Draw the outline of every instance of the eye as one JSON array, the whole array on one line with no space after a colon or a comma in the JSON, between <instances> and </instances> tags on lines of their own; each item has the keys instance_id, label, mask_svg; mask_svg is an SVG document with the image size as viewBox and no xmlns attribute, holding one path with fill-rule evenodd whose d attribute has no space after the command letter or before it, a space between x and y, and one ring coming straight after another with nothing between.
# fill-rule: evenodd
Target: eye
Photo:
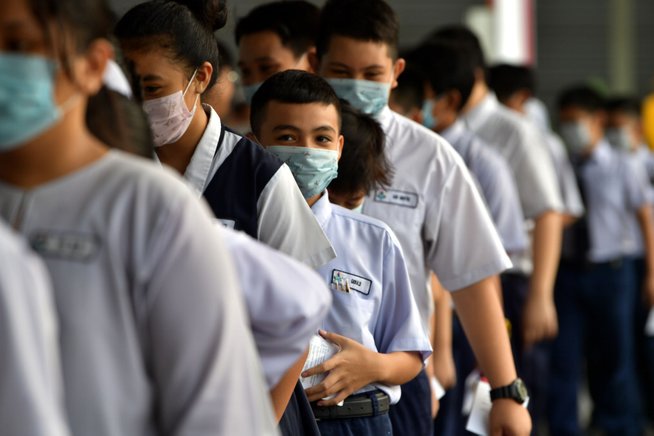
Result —
<instances>
[{"instance_id":1,"label":"eye","mask_svg":"<svg viewBox=\"0 0 654 436\"><path fill-rule=\"evenodd\" d=\"M273 64L264 64L259 67L259 69L260 73L265 74L270 74L278 71L279 69L279 65Z\"/></svg>"},{"instance_id":2,"label":"eye","mask_svg":"<svg viewBox=\"0 0 654 436\"><path fill-rule=\"evenodd\" d=\"M291 142L295 141L295 137L293 135L289 134L283 134L276 137L277 142L278 141L285 142Z\"/></svg>"},{"instance_id":3,"label":"eye","mask_svg":"<svg viewBox=\"0 0 654 436\"><path fill-rule=\"evenodd\" d=\"M331 71L331 75L338 77L342 77L345 78L350 77L350 73L346 70L340 69L332 69Z\"/></svg>"},{"instance_id":4,"label":"eye","mask_svg":"<svg viewBox=\"0 0 654 436\"><path fill-rule=\"evenodd\" d=\"M380 79L383 75L381 72L368 72L363 76L367 79L365 80L375 81Z\"/></svg>"},{"instance_id":5,"label":"eye","mask_svg":"<svg viewBox=\"0 0 654 436\"><path fill-rule=\"evenodd\" d=\"M328 144L332 142L332 138L328 136L322 135L320 135L316 137L316 142L319 143L324 144Z\"/></svg>"},{"instance_id":6,"label":"eye","mask_svg":"<svg viewBox=\"0 0 654 436\"><path fill-rule=\"evenodd\" d=\"M144 86L143 88L143 92L146 94L153 94L157 92L157 91L161 89L161 87L155 86Z\"/></svg>"},{"instance_id":7,"label":"eye","mask_svg":"<svg viewBox=\"0 0 654 436\"><path fill-rule=\"evenodd\" d=\"M6 42L6 51L9 52L19 53L24 52L29 52L30 46L31 44L23 38L10 39L10 40Z\"/></svg>"}]
</instances>

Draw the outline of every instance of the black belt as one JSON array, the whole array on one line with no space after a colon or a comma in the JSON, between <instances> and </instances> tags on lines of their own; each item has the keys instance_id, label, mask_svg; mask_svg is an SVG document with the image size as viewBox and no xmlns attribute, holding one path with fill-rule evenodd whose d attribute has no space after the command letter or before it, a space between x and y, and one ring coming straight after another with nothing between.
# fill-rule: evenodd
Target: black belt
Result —
<instances>
[{"instance_id":1,"label":"black belt","mask_svg":"<svg viewBox=\"0 0 654 436\"><path fill-rule=\"evenodd\" d=\"M619 257L601 262L582 261L576 260L569 260L565 259L561 260L561 265L568 268L580 270L585 271L591 271L595 269L608 267L612 269L617 269L621 268L625 260L625 257Z\"/></svg>"},{"instance_id":2,"label":"black belt","mask_svg":"<svg viewBox=\"0 0 654 436\"><path fill-rule=\"evenodd\" d=\"M321 420L326 420L367 417L376 416L388 413L390 406L390 401L389 396L385 393L377 390L367 393L359 394L346 398L342 406L328 406L324 407L318 406L314 403L311 404L315 418ZM375 409L375 402L377 406Z\"/></svg>"}]
</instances>

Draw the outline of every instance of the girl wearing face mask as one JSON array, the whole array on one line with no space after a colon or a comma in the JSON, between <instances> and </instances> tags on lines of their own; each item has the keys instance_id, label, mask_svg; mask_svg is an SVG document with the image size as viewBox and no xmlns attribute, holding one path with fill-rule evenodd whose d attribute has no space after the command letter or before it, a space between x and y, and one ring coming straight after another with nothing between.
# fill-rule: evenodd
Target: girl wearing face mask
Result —
<instances>
[{"instance_id":1,"label":"girl wearing face mask","mask_svg":"<svg viewBox=\"0 0 654 436\"><path fill-rule=\"evenodd\" d=\"M113 48L107 40L112 26L110 10L102 0L2 0L0 8L0 214L43 259L52 279L54 299L59 319L59 342L67 418L72 435L130 435L188 434L200 427L213 434L273 434L274 422L269 405L264 400L266 391L228 254L209 213L180 179L153 164L109 148L88 130L85 118L89 99L101 90L104 70Z\"/></svg>"},{"instance_id":2,"label":"girl wearing face mask","mask_svg":"<svg viewBox=\"0 0 654 436\"><path fill-rule=\"evenodd\" d=\"M304 201L287 166L253 142L234 133L224 126L213 108L200 102L200 96L215 83L219 55L213 32L225 23L223 0L192 1L188 0L169 1L155 0L133 7L118 23L114 31L140 85L139 93L143 100L143 107L149 118L155 141L156 153L161 162L172 167L185 177L197 193L207 199L216 217L228 226L245 232L251 236L314 267L322 265L333 257L334 253Z\"/></svg>"}]
</instances>

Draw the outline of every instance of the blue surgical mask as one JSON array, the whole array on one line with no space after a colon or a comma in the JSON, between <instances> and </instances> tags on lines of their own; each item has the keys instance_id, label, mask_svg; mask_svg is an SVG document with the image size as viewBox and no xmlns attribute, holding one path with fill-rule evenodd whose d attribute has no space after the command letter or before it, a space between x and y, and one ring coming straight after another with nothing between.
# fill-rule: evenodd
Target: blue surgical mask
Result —
<instances>
[{"instance_id":1,"label":"blue surgical mask","mask_svg":"<svg viewBox=\"0 0 654 436\"><path fill-rule=\"evenodd\" d=\"M570 153L573 154L580 154L591 145L591 135L588 126L584 123L580 121L572 122L562 123L560 127L560 133L562 138L567 146Z\"/></svg>"},{"instance_id":2,"label":"blue surgical mask","mask_svg":"<svg viewBox=\"0 0 654 436\"><path fill-rule=\"evenodd\" d=\"M430 99L425 99L422 109L423 119L422 124L428 129L432 130L438 125L437 119L433 115L433 108L434 102Z\"/></svg>"},{"instance_id":3,"label":"blue surgical mask","mask_svg":"<svg viewBox=\"0 0 654 436\"><path fill-rule=\"evenodd\" d=\"M304 147L288 146L271 146L266 148L288 165L305 199L310 198L323 192L332 180L336 178L338 174L338 152L333 150L316 149Z\"/></svg>"},{"instance_id":4,"label":"blue surgical mask","mask_svg":"<svg viewBox=\"0 0 654 436\"><path fill-rule=\"evenodd\" d=\"M327 79L328 83L331 85L338 97L346 100L353 106L361 111L374 117L378 116L387 104L390 94L390 83L379 82L353 79Z\"/></svg>"},{"instance_id":5,"label":"blue surgical mask","mask_svg":"<svg viewBox=\"0 0 654 436\"><path fill-rule=\"evenodd\" d=\"M263 82L259 82L252 85L249 85L243 86L243 92L245 100L248 105L251 105L252 101L254 95L261 86Z\"/></svg>"},{"instance_id":6,"label":"blue surgical mask","mask_svg":"<svg viewBox=\"0 0 654 436\"><path fill-rule=\"evenodd\" d=\"M6 152L17 148L46 131L61 119L65 110L56 106L54 98L54 80L56 65L52 60L41 56L31 55L9 54L0 53L0 152Z\"/></svg>"}]
</instances>

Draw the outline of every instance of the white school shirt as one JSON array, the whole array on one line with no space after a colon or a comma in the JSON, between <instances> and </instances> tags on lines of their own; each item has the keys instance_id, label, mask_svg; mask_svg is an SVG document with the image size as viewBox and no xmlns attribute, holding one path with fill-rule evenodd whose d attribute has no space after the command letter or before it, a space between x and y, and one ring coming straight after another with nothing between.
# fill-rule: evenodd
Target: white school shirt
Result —
<instances>
[{"instance_id":1,"label":"white school shirt","mask_svg":"<svg viewBox=\"0 0 654 436\"><path fill-rule=\"evenodd\" d=\"M554 167L559 184L560 192L564 208L564 213L574 217L579 217L583 215L584 211L584 207L579 190L574 171L564 144L561 138L553 132L541 132L544 136L554 163Z\"/></svg>"},{"instance_id":2,"label":"white school shirt","mask_svg":"<svg viewBox=\"0 0 654 436\"><path fill-rule=\"evenodd\" d=\"M576 169L584 186L589 240L590 245L587 260L594 262L606 262L625 256L635 255L635 241L631 239L636 210L650 203L650 187L643 167L626 152L614 149L603 139L583 164ZM571 247L564 236L562 255L567 255Z\"/></svg>"},{"instance_id":3,"label":"white school shirt","mask_svg":"<svg viewBox=\"0 0 654 436\"><path fill-rule=\"evenodd\" d=\"M195 435L201 433L220 435L277 435L269 398L232 263L209 210L177 176L155 164L113 149L100 159L75 172L28 190L0 182L0 214L29 241L45 262L51 275L58 314L66 410L72 435L116 436Z\"/></svg>"},{"instance_id":4,"label":"white school shirt","mask_svg":"<svg viewBox=\"0 0 654 436\"><path fill-rule=\"evenodd\" d=\"M432 353L430 341L422 327L420 317L414 300L403 254L399 243L388 226L380 221L330 203L326 192L311 208L336 250L337 257L318 270L324 281L332 286L333 306L323 324L323 329L352 339L372 350L382 353L413 351L420 353L423 363ZM397 403L401 395L400 386L375 385L361 388L357 393L367 391L377 387L389 395L391 404ZM350 287L350 293L335 289L338 281L345 281Z\"/></svg>"},{"instance_id":5,"label":"white school shirt","mask_svg":"<svg viewBox=\"0 0 654 436\"><path fill-rule=\"evenodd\" d=\"M363 213L382 220L393 230L401 244L409 272L412 288L425 331L430 332L429 318L433 310L433 301L430 288L430 270L435 272L446 289L453 291L464 288L492 275L498 274L511 266L485 205L462 159L444 139L430 130L392 111L387 106L381 113L379 119L386 135L385 154L394 167L394 177L390 188L370 193L363 206Z\"/></svg>"},{"instance_id":6,"label":"white school shirt","mask_svg":"<svg viewBox=\"0 0 654 436\"><path fill-rule=\"evenodd\" d=\"M480 190L506 251L510 253L524 252L528 247L528 238L517 190L513 176L504 158L465 128L464 122L458 120L440 134L446 139L462 157L474 178L478 181Z\"/></svg>"},{"instance_id":7,"label":"white school shirt","mask_svg":"<svg viewBox=\"0 0 654 436\"><path fill-rule=\"evenodd\" d=\"M511 169L518 188L523 214L527 220L532 220L549 211L562 212L564 209L551 157L538 128L523 117L502 106L497 100L494 93L489 92L481 102L462 117L467 127L488 144L504 156ZM512 256L516 270L529 275L533 267L530 256Z\"/></svg>"},{"instance_id":8,"label":"white school shirt","mask_svg":"<svg viewBox=\"0 0 654 436\"><path fill-rule=\"evenodd\" d=\"M332 298L331 293L320 275L300 262L255 240L244 233L223 228L223 236L234 261L241 287L244 294L251 328L269 389L275 387L282 377L307 349L310 339L320 327L331 307Z\"/></svg>"},{"instance_id":9,"label":"white school shirt","mask_svg":"<svg viewBox=\"0 0 654 436\"><path fill-rule=\"evenodd\" d=\"M257 201L257 239L266 244L314 268L322 265L335 257L334 251L312 214L287 164L280 164L280 168L267 184ZM228 130L224 130L219 116L211 106L203 105L209 119L204 133L183 176L198 194L203 194L220 168L234 151L238 147L248 140L241 136ZM238 186L233 186L233 195L243 195L238 192Z\"/></svg>"},{"instance_id":10,"label":"white school shirt","mask_svg":"<svg viewBox=\"0 0 654 436\"><path fill-rule=\"evenodd\" d=\"M63 407L62 380L59 358L56 315L49 278L43 264L27 247L23 240L15 236L0 219L0 341L1 345L0 360L0 427L3 435L12 436L69 436Z\"/></svg>"}]
</instances>

